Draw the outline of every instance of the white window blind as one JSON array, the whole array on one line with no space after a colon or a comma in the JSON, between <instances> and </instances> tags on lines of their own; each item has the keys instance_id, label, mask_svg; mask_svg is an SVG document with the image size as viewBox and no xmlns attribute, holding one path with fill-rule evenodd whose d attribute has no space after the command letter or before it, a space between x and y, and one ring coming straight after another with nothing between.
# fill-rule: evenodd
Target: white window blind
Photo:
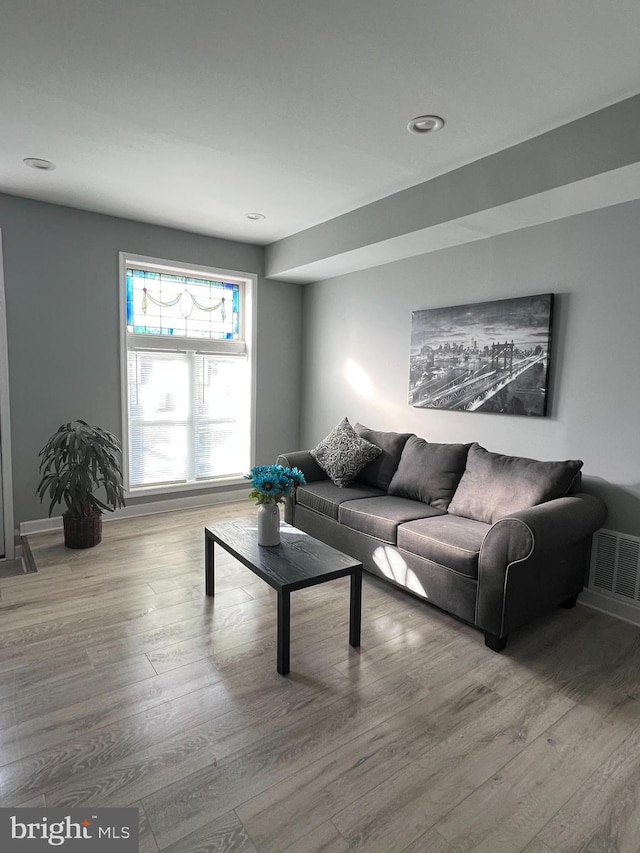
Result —
<instances>
[{"instance_id":1,"label":"white window blind","mask_svg":"<svg viewBox=\"0 0 640 853\"><path fill-rule=\"evenodd\" d=\"M247 356L222 356L190 352L180 353L131 350L128 355L129 435L130 483L132 487L163 483L183 483L241 474L248 469L249 416L247 402Z\"/></svg>"},{"instance_id":2,"label":"white window blind","mask_svg":"<svg viewBox=\"0 0 640 853\"><path fill-rule=\"evenodd\" d=\"M200 335L191 337L185 334L160 337L155 330L137 332L140 321L131 322L131 276L129 272L128 281L129 310L123 331L126 348L126 429L128 488L132 490L201 487L212 481L239 477L251 468L251 371L247 343L236 335L230 340L203 340ZM191 310L192 273L181 301ZM194 305L202 305L204 283L200 285ZM165 302L171 302L170 286L162 296ZM241 315L239 327L243 330L247 325ZM190 313L189 322L195 327L196 319ZM129 271L124 263L124 277Z\"/></svg>"}]
</instances>

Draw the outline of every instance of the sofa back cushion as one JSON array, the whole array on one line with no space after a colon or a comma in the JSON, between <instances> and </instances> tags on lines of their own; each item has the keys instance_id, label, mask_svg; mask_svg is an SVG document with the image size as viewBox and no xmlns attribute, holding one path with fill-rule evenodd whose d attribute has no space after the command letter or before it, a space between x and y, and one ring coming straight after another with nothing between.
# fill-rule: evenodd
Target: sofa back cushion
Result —
<instances>
[{"instance_id":1,"label":"sofa back cushion","mask_svg":"<svg viewBox=\"0 0 640 853\"><path fill-rule=\"evenodd\" d=\"M508 456L490 452L475 442L469 451L465 470L448 510L450 514L469 518L491 524L510 514L563 496L570 492L583 464L582 460L550 461L540 461L523 457Z\"/></svg>"},{"instance_id":2,"label":"sofa back cushion","mask_svg":"<svg viewBox=\"0 0 640 853\"><path fill-rule=\"evenodd\" d=\"M402 452L407 441L412 433L385 432L373 430L357 422L354 427L358 435L375 445L381 448L381 454L375 459L367 463L356 476L357 481L381 489L386 492L399 464Z\"/></svg>"},{"instance_id":3,"label":"sofa back cushion","mask_svg":"<svg viewBox=\"0 0 640 853\"><path fill-rule=\"evenodd\" d=\"M443 510L447 509L465 469L465 462L469 448L469 444L443 444L431 443L412 434L405 443L397 470L392 479L388 489L389 494L417 500Z\"/></svg>"}]
</instances>

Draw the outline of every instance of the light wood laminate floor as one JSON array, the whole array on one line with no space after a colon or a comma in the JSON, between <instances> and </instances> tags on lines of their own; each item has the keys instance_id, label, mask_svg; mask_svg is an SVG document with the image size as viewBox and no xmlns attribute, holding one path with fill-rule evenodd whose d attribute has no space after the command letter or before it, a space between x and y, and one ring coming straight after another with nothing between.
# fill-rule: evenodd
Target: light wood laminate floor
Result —
<instances>
[{"instance_id":1,"label":"light wood laminate floor","mask_svg":"<svg viewBox=\"0 0 640 853\"><path fill-rule=\"evenodd\" d=\"M570 612L560 609L513 635L503 655L486 649L481 633L364 573L362 647L348 646L348 578L292 594L291 674L277 676L275 593L221 549L216 552L216 599L204 597L203 525L210 520L256 513L252 504L241 503L105 523L102 545L86 551L67 551L58 532L29 537L38 573L0 579L0 805L135 806L140 810L141 851L232 851L236 853L339 853L356 850L386 853L638 853L640 849L640 629L579 606Z\"/></svg>"}]
</instances>

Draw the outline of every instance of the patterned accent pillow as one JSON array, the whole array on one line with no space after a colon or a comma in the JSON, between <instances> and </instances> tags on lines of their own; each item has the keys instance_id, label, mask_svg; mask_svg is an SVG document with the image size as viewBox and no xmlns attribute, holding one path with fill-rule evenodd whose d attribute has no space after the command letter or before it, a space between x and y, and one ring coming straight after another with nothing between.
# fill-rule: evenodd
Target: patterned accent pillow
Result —
<instances>
[{"instance_id":1,"label":"patterned accent pillow","mask_svg":"<svg viewBox=\"0 0 640 853\"><path fill-rule=\"evenodd\" d=\"M378 447L357 434L345 416L341 421L310 453L317 463L327 474L334 484L340 487L347 486L356 476L365 465L381 454L382 450Z\"/></svg>"}]
</instances>

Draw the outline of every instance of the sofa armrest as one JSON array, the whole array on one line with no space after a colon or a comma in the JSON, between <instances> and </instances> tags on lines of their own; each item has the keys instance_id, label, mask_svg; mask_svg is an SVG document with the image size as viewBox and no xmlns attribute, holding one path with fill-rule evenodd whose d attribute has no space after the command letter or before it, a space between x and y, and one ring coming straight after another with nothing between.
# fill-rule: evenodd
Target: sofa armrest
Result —
<instances>
[{"instance_id":1,"label":"sofa armrest","mask_svg":"<svg viewBox=\"0 0 640 853\"><path fill-rule=\"evenodd\" d=\"M328 479L328 475L317 463L308 450L302 450L280 454L277 459L277 464L292 468L297 467L304 475L307 483L324 479Z\"/></svg>"},{"instance_id":2,"label":"sofa armrest","mask_svg":"<svg viewBox=\"0 0 640 853\"><path fill-rule=\"evenodd\" d=\"M308 450L304 451L296 451L280 454L277 458L277 464L292 468L296 467L303 473L307 483L321 480L328 479L328 475L317 463ZM296 505L295 496L291 496L284 499L284 518L286 522L295 526L295 509Z\"/></svg>"},{"instance_id":3,"label":"sofa armrest","mask_svg":"<svg viewBox=\"0 0 640 853\"><path fill-rule=\"evenodd\" d=\"M485 536L479 555L476 625L486 631L500 637L539 614L576 595L582 589L593 533L604 523L607 511L603 502L595 496L579 493L551 501L517 512L494 523Z\"/></svg>"},{"instance_id":4,"label":"sofa armrest","mask_svg":"<svg viewBox=\"0 0 640 853\"><path fill-rule=\"evenodd\" d=\"M488 565L500 564L505 566L513 562L523 560L533 548L554 548L573 543L593 534L603 524L606 517L606 508L603 502L594 496L582 493L556 499L512 514L495 522L485 536L480 553L480 561L485 560Z\"/></svg>"}]
</instances>

